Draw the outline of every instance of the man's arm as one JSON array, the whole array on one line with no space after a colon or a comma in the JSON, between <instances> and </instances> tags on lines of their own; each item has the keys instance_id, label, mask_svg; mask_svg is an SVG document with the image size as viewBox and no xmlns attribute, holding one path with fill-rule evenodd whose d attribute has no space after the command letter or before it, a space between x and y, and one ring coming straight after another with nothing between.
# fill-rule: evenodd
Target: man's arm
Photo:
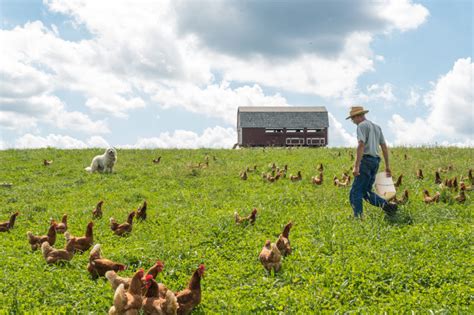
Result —
<instances>
[{"instance_id":1,"label":"man's arm","mask_svg":"<svg viewBox=\"0 0 474 315\"><path fill-rule=\"evenodd\" d=\"M354 176L358 176L360 173L360 165L362 157L364 150L364 146L365 146L363 141L359 141L356 153L356 157L353 169L353 174Z\"/></svg>"},{"instance_id":2,"label":"man's arm","mask_svg":"<svg viewBox=\"0 0 474 315\"><path fill-rule=\"evenodd\" d=\"M387 177L391 177L391 171L389 161L389 155L388 148L385 143L384 143L380 145L382 150L385 163L385 170Z\"/></svg>"}]
</instances>

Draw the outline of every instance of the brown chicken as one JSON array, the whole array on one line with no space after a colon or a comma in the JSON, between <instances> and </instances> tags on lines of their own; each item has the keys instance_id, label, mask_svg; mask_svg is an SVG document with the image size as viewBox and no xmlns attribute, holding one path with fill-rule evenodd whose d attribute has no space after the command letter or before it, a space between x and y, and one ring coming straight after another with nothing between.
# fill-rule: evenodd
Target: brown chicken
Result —
<instances>
[{"instance_id":1,"label":"brown chicken","mask_svg":"<svg viewBox=\"0 0 474 315\"><path fill-rule=\"evenodd\" d=\"M110 260L102 257L101 249L100 244L96 244L91 251L89 257L89 262L87 266L87 269L94 279L95 278L105 276L106 272L111 270L116 272L121 271L126 269L124 264L117 263Z\"/></svg>"},{"instance_id":2,"label":"brown chicken","mask_svg":"<svg viewBox=\"0 0 474 315\"><path fill-rule=\"evenodd\" d=\"M465 190L463 190L461 189L458 195L454 198L457 202L462 203L464 203L466 200Z\"/></svg>"},{"instance_id":3,"label":"brown chicken","mask_svg":"<svg viewBox=\"0 0 474 315\"><path fill-rule=\"evenodd\" d=\"M132 278L128 277L122 277L118 275L115 271L111 270L105 272L105 277L109 282L111 285L113 291L115 292L119 285L123 285L125 290L129 288L131 281Z\"/></svg>"},{"instance_id":4,"label":"brown chicken","mask_svg":"<svg viewBox=\"0 0 474 315\"><path fill-rule=\"evenodd\" d=\"M150 315L172 315L177 314L178 304L177 299L174 293L170 289L163 294L160 289L158 283L154 280L152 275L145 275L145 287L146 289L143 300L143 305L142 307L145 314Z\"/></svg>"},{"instance_id":5,"label":"brown chicken","mask_svg":"<svg viewBox=\"0 0 474 315\"><path fill-rule=\"evenodd\" d=\"M236 212L234 212L234 216L236 224L240 224L245 222L249 222L250 224L254 224L256 220L257 209L255 207L250 214L248 216L242 217Z\"/></svg>"},{"instance_id":6,"label":"brown chicken","mask_svg":"<svg viewBox=\"0 0 474 315\"><path fill-rule=\"evenodd\" d=\"M431 197L428 191L425 189L423 192L423 199L426 204L434 203L438 203L440 198L440 193L438 192L436 192L434 196Z\"/></svg>"},{"instance_id":7,"label":"brown chicken","mask_svg":"<svg viewBox=\"0 0 474 315\"><path fill-rule=\"evenodd\" d=\"M161 160L161 156L157 157L159 158L153 159L153 163L155 164L159 164Z\"/></svg>"},{"instance_id":8,"label":"brown chicken","mask_svg":"<svg viewBox=\"0 0 474 315\"><path fill-rule=\"evenodd\" d=\"M75 248L75 250L79 252L83 252L87 250L92 246L93 242L93 227L94 223L92 222L93 221L89 222L86 228L86 231L85 236L81 237L76 237ZM71 234L69 232L65 232L64 235L67 241L72 238Z\"/></svg>"},{"instance_id":9,"label":"brown chicken","mask_svg":"<svg viewBox=\"0 0 474 315\"><path fill-rule=\"evenodd\" d=\"M393 202L394 202L398 205L404 205L408 202L409 198L409 194L407 189L405 189L403 194L401 198L400 199L396 198L396 196L394 197Z\"/></svg>"},{"instance_id":10,"label":"brown chicken","mask_svg":"<svg viewBox=\"0 0 474 315\"><path fill-rule=\"evenodd\" d=\"M114 292L120 284L123 284L126 291L128 289L131 282L132 278L119 276L114 270L110 270L105 273L105 276L108 280ZM163 262L157 261L148 271L145 275L149 275L154 278L163 270L164 266ZM163 284L159 284L160 286L160 290L165 294L167 289ZM144 295L145 291L144 289L141 294ZM144 281L146 278L141 279Z\"/></svg>"},{"instance_id":11,"label":"brown chicken","mask_svg":"<svg viewBox=\"0 0 474 315\"><path fill-rule=\"evenodd\" d=\"M40 236L36 236L31 233L33 232L28 231L27 234L28 239L29 243L31 246L32 250L36 250L40 248L42 243L44 242L48 242L51 246L54 246L56 239L56 223L52 223L54 224L50 224L50 226L47 235Z\"/></svg>"},{"instance_id":12,"label":"brown chicken","mask_svg":"<svg viewBox=\"0 0 474 315\"><path fill-rule=\"evenodd\" d=\"M125 289L123 284L119 285L115 292L113 302L113 306L109 310L109 315L132 315L139 314L139 312L142 307L142 298L141 294L143 285L142 280L144 273L143 269L139 269L133 276L128 290Z\"/></svg>"},{"instance_id":13,"label":"brown chicken","mask_svg":"<svg viewBox=\"0 0 474 315\"><path fill-rule=\"evenodd\" d=\"M394 185L394 186L398 188L399 187L403 184L402 183L403 174L401 174L398 178Z\"/></svg>"},{"instance_id":14,"label":"brown chicken","mask_svg":"<svg viewBox=\"0 0 474 315\"><path fill-rule=\"evenodd\" d=\"M416 178L421 180L425 179L424 178L423 174L422 169L418 169L416 173Z\"/></svg>"},{"instance_id":15,"label":"brown chicken","mask_svg":"<svg viewBox=\"0 0 474 315\"><path fill-rule=\"evenodd\" d=\"M472 184L471 186L467 186L462 180L460 183L460 190L468 191L472 191L473 189Z\"/></svg>"},{"instance_id":16,"label":"brown chicken","mask_svg":"<svg viewBox=\"0 0 474 315\"><path fill-rule=\"evenodd\" d=\"M435 184L441 184L442 182L442 180L438 171L436 171L435 174Z\"/></svg>"},{"instance_id":17,"label":"brown chicken","mask_svg":"<svg viewBox=\"0 0 474 315\"><path fill-rule=\"evenodd\" d=\"M146 211L147 209L147 204L146 199L143 203L143 205L138 208L136 212L136 215L137 219L144 220L146 219L147 215Z\"/></svg>"},{"instance_id":18,"label":"brown chicken","mask_svg":"<svg viewBox=\"0 0 474 315\"><path fill-rule=\"evenodd\" d=\"M102 200L98 202L95 208L92 212L93 219L94 218L102 218L103 213L102 208L102 204L103 206L104 200L103 202Z\"/></svg>"},{"instance_id":19,"label":"brown chicken","mask_svg":"<svg viewBox=\"0 0 474 315\"><path fill-rule=\"evenodd\" d=\"M239 174L241 175L239 175L242 180L247 180L248 176L247 177L247 173L248 172L244 171Z\"/></svg>"},{"instance_id":20,"label":"brown chicken","mask_svg":"<svg viewBox=\"0 0 474 315\"><path fill-rule=\"evenodd\" d=\"M339 180L336 175L333 180L334 185L338 187L346 187L350 186L351 181L351 177L349 175L346 180Z\"/></svg>"},{"instance_id":21,"label":"brown chicken","mask_svg":"<svg viewBox=\"0 0 474 315\"><path fill-rule=\"evenodd\" d=\"M293 223L290 221L284 228L278 239L276 243L276 245L278 249L283 256L286 256L290 254L292 250L290 245L289 236L290 229L292 228Z\"/></svg>"},{"instance_id":22,"label":"brown chicken","mask_svg":"<svg viewBox=\"0 0 474 315\"><path fill-rule=\"evenodd\" d=\"M52 164L54 162L52 160L48 160L44 159L43 161L43 165L46 166L48 166Z\"/></svg>"},{"instance_id":23,"label":"brown chicken","mask_svg":"<svg viewBox=\"0 0 474 315\"><path fill-rule=\"evenodd\" d=\"M121 224L117 223L114 218L110 218L110 225L111 229L116 235L121 236L132 232L133 220L133 219L135 215L135 211L134 211L129 214L126 222Z\"/></svg>"},{"instance_id":24,"label":"brown chicken","mask_svg":"<svg viewBox=\"0 0 474 315\"><path fill-rule=\"evenodd\" d=\"M72 237L67 243L64 249L56 249L51 246L48 242L42 242L41 248L43 256L48 264L56 263L62 261L69 261L73 258L75 250L75 245L76 239Z\"/></svg>"},{"instance_id":25,"label":"brown chicken","mask_svg":"<svg viewBox=\"0 0 474 315\"><path fill-rule=\"evenodd\" d=\"M303 180L302 179L302 176L301 171L298 171L297 175L290 175L290 180L294 182L299 181Z\"/></svg>"},{"instance_id":26,"label":"brown chicken","mask_svg":"<svg viewBox=\"0 0 474 315\"><path fill-rule=\"evenodd\" d=\"M19 212L14 212L10 217L9 221L4 222L0 222L0 232L4 232L8 231L14 227L15 222L16 218L19 214Z\"/></svg>"},{"instance_id":27,"label":"brown chicken","mask_svg":"<svg viewBox=\"0 0 474 315\"><path fill-rule=\"evenodd\" d=\"M202 263L193 274L188 284L187 288L181 291L175 293L178 303L178 307L177 314L189 314L201 301L201 285L200 283L205 271L205 267Z\"/></svg>"},{"instance_id":28,"label":"brown chicken","mask_svg":"<svg viewBox=\"0 0 474 315\"><path fill-rule=\"evenodd\" d=\"M64 214L60 223L57 223L56 230L56 232L60 234L64 234L67 230L67 214Z\"/></svg>"},{"instance_id":29,"label":"brown chicken","mask_svg":"<svg viewBox=\"0 0 474 315\"><path fill-rule=\"evenodd\" d=\"M276 273L280 270L281 266L281 254L276 244L271 242L270 240L267 240L259 255L259 259L262 264L267 271L271 272L272 268Z\"/></svg>"},{"instance_id":30,"label":"brown chicken","mask_svg":"<svg viewBox=\"0 0 474 315\"><path fill-rule=\"evenodd\" d=\"M315 176L311 178L311 180L312 184L317 185L322 185L323 183L323 172L320 172L319 176Z\"/></svg>"},{"instance_id":31,"label":"brown chicken","mask_svg":"<svg viewBox=\"0 0 474 315\"><path fill-rule=\"evenodd\" d=\"M323 172L324 168L323 164L321 163L320 162L317 168L317 169L319 172Z\"/></svg>"}]
</instances>

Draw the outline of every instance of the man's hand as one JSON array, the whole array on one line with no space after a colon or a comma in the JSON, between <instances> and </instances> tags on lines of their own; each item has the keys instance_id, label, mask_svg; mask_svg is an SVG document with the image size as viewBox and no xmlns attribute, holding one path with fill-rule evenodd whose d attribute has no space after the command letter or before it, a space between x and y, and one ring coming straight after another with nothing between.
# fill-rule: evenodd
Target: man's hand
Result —
<instances>
[{"instance_id":1,"label":"man's hand","mask_svg":"<svg viewBox=\"0 0 474 315\"><path fill-rule=\"evenodd\" d=\"M386 177L392 177L391 170L390 168L387 168L385 169Z\"/></svg>"},{"instance_id":2,"label":"man's hand","mask_svg":"<svg viewBox=\"0 0 474 315\"><path fill-rule=\"evenodd\" d=\"M359 166L355 166L354 165L353 170L352 172L353 176L358 176L360 175L360 171Z\"/></svg>"}]
</instances>

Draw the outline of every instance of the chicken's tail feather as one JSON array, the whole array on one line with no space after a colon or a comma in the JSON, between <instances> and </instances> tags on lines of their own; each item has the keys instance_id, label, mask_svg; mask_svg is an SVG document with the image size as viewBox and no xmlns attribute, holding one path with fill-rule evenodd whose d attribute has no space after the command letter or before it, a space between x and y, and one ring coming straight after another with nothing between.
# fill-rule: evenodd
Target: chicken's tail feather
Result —
<instances>
[{"instance_id":1,"label":"chicken's tail feather","mask_svg":"<svg viewBox=\"0 0 474 315\"><path fill-rule=\"evenodd\" d=\"M126 292L124 288L124 284L120 284L117 288L114 295L113 301L113 305L117 311L121 311L124 310L125 306L126 306L127 302Z\"/></svg>"}]
</instances>

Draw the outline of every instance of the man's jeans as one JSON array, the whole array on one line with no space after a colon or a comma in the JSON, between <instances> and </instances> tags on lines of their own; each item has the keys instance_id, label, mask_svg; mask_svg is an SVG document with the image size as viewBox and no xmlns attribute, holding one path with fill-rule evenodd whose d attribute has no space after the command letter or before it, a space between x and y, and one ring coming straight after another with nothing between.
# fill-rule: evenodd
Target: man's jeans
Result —
<instances>
[{"instance_id":1,"label":"man's jeans","mask_svg":"<svg viewBox=\"0 0 474 315\"><path fill-rule=\"evenodd\" d=\"M362 200L363 198L371 204L377 207L383 207L387 202L382 198L372 191L372 187L374 183L377 172L379 167L380 159L379 157L375 157L368 155L364 155L361 161L360 168L360 175L356 177L353 183L350 193L350 202L354 212L354 216L357 217L361 216L363 211Z\"/></svg>"}]
</instances>

